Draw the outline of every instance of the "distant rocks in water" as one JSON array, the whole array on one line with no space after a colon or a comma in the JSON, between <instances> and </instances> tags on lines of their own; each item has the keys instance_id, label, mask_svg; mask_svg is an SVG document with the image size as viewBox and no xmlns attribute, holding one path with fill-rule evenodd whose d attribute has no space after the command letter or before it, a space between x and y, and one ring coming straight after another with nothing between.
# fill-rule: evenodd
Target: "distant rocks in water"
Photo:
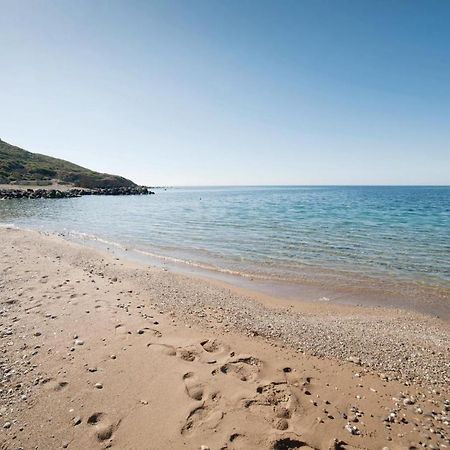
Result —
<instances>
[{"instance_id":1,"label":"distant rocks in water","mask_svg":"<svg viewBox=\"0 0 450 450\"><path fill-rule=\"evenodd\" d=\"M29 199L44 198L52 199L57 198L71 198L89 195L110 195L114 196L123 195L149 195L155 193L145 186L137 186L135 187L121 187L103 188L87 189L73 188L65 190L49 189L0 189L0 199L16 199L25 198Z\"/></svg>"}]
</instances>

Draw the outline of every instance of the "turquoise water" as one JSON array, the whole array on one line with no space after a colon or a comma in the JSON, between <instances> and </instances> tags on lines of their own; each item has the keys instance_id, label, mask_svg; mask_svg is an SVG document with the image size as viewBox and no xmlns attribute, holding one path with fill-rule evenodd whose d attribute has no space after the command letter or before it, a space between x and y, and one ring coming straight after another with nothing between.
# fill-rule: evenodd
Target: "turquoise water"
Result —
<instances>
[{"instance_id":1,"label":"turquoise water","mask_svg":"<svg viewBox=\"0 0 450 450\"><path fill-rule=\"evenodd\" d=\"M372 293L383 292L386 297L400 295L419 301L437 300L446 302L450 297L450 187L229 187L225 188L198 188L158 190L155 196L107 197L90 197L50 200L12 200L0 202L0 221L23 227L63 233L69 237L105 241L135 251L209 269L256 279L279 280L306 285L331 288L340 293L363 292Z\"/></svg>"}]
</instances>

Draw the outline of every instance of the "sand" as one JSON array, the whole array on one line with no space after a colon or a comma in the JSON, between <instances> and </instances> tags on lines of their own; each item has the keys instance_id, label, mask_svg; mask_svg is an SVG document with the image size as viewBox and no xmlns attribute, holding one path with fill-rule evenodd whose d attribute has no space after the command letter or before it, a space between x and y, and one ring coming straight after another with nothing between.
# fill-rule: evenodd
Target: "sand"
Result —
<instances>
[{"instance_id":1,"label":"sand","mask_svg":"<svg viewBox=\"0 0 450 450\"><path fill-rule=\"evenodd\" d=\"M223 449L369 449L450 448L449 434L450 327L447 322L410 312L275 300L232 287L137 264L112 255L31 231L2 228L0 232L0 449L9 449Z\"/></svg>"}]
</instances>

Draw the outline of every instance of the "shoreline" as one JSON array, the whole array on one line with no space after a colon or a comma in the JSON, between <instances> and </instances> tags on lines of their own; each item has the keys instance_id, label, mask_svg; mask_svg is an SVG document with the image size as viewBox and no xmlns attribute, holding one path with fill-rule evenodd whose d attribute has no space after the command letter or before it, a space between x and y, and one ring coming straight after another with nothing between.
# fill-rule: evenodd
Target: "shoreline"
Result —
<instances>
[{"instance_id":1,"label":"shoreline","mask_svg":"<svg viewBox=\"0 0 450 450\"><path fill-rule=\"evenodd\" d=\"M168 256L154 254L138 249L131 248L115 242L108 242L93 236L85 236L81 238L73 238L61 233L56 233L69 241L81 244L100 251L106 251L125 259L143 265L172 271L179 274L197 278L246 293L250 295L269 297L285 302L345 305L349 306L403 310L421 314L450 323L450 298L434 299L416 298L412 299L408 295L397 293L387 294L385 290L364 289L360 286L363 281L358 284L358 290L348 287L347 289L327 286L305 281L299 282L258 277L251 274L232 273L228 271L204 267L198 264L191 264L185 261L177 261Z\"/></svg>"},{"instance_id":2,"label":"shoreline","mask_svg":"<svg viewBox=\"0 0 450 450\"><path fill-rule=\"evenodd\" d=\"M449 445L448 423L450 367L450 328L446 322L410 312L389 309L282 301L263 295L142 265L59 238L36 232L1 228L0 288L2 333L1 338L3 379L0 399L7 408L0 410L6 448L88 448L151 449L155 448L276 449L288 444L295 448L335 449L340 448L404 448L424 442L429 446Z\"/></svg>"}]
</instances>

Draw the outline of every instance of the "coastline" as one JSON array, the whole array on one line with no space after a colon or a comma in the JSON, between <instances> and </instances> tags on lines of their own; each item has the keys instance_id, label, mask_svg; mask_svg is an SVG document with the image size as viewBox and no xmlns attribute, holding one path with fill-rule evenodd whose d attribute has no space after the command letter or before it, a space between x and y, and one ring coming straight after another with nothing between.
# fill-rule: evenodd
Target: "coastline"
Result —
<instances>
[{"instance_id":1,"label":"coastline","mask_svg":"<svg viewBox=\"0 0 450 450\"><path fill-rule=\"evenodd\" d=\"M30 231L2 228L0 232L1 247L2 365L4 373L1 397L5 410L1 410L6 448L88 448L144 449L149 448L284 448L407 448L425 441L428 446L449 445L448 412L448 387L450 379L450 326L445 321L402 310L280 300L241 288L143 265L58 238Z\"/></svg>"},{"instance_id":2,"label":"coastline","mask_svg":"<svg viewBox=\"0 0 450 450\"><path fill-rule=\"evenodd\" d=\"M97 250L110 253L138 264L167 270L190 277L200 278L210 283L233 290L245 295L276 299L277 301L297 303L334 304L342 306L348 306L404 310L443 320L450 323L450 313L449 298L443 295L438 298L437 294L431 299L424 293L423 297L409 296L407 285L404 286L406 292L386 292L385 288L381 287L377 290L364 288L365 283L369 280L359 279L353 280L353 287L342 288L328 286L324 283L315 283L310 280L299 281L270 278L249 273L233 272L228 270L210 267L188 261L148 252L101 239L95 236L81 235L77 238L64 234L56 233L69 241L81 244ZM372 285L375 280L371 279Z\"/></svg>"},{"instance_id":3,"label":"coastline","mask_svg":"<svg viewBox=\"0 0 450 450\"><path fill-rule=\"evenodd\" d=\"M113 196L41 201L15 200L2 202L1 222L15 224L21 228L60 233L70 240L111 250L117 248L118 254L145 264L159 266L190 275L216 279L276 297L300 300L407 309L424 313L450 321L450 288L448 252L448 191L420 189L340 188L333 189L293 188L287 189L192 189L152 196Z\"/></svg>"}]
</instances>

